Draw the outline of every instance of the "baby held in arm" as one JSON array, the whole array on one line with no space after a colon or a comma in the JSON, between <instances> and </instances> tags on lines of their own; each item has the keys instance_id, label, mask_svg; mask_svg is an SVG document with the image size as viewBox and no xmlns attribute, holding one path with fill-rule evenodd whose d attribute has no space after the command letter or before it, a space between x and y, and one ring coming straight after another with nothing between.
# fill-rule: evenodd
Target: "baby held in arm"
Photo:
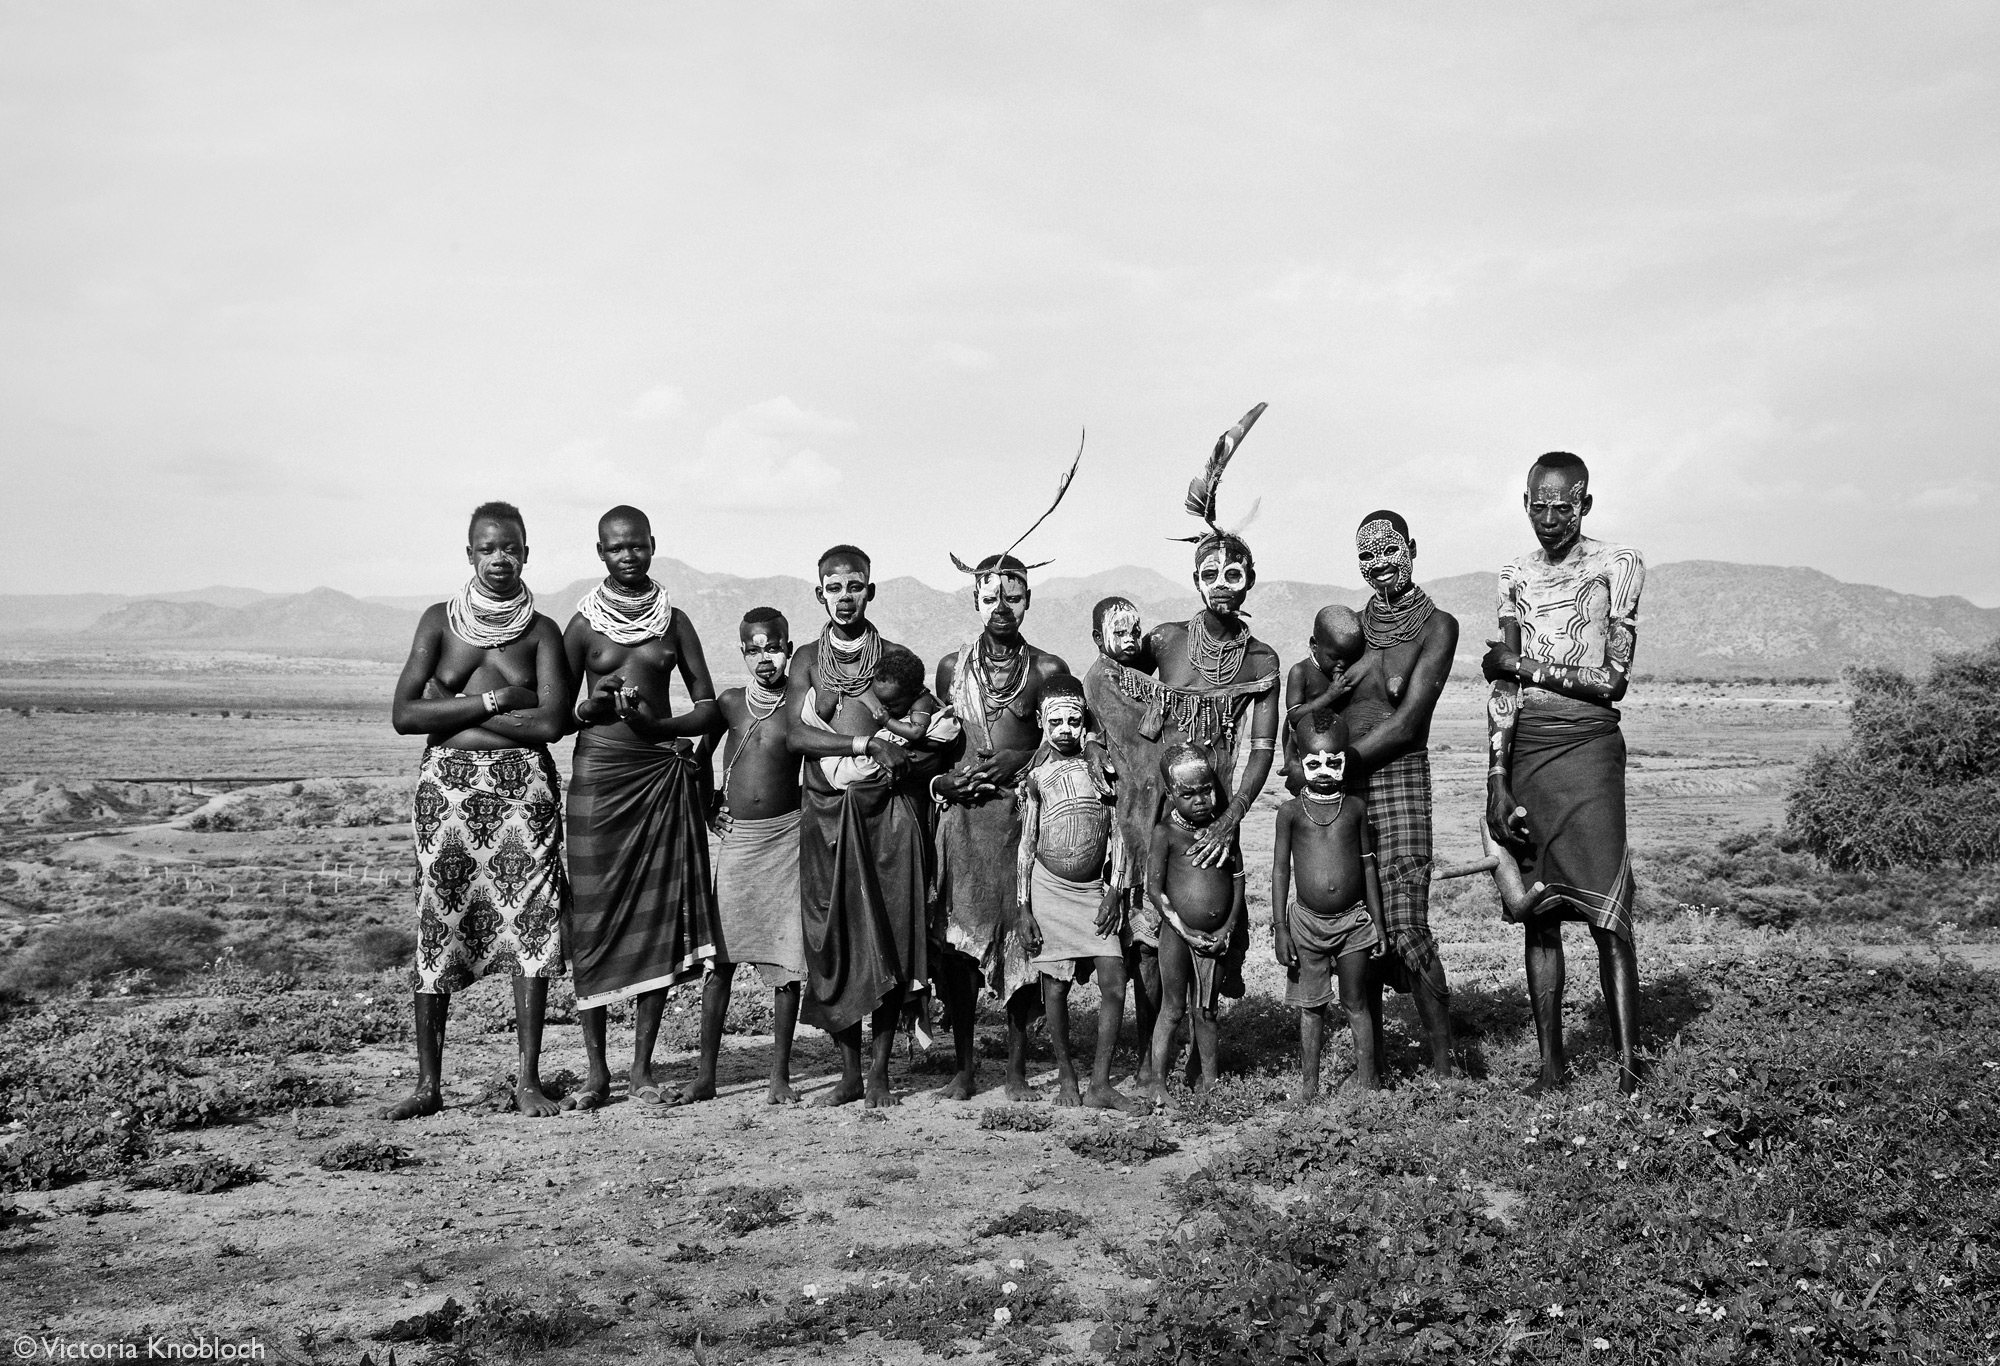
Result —
<instances>
[{"instance_id":1,"label":"baby held in arm","mask_svg":"<svg viewBox=\"0 0 2000 1366\"><path fill-rule=\"evenodd\" d=\"M859 697L878 724L874 737L916 749L940 749L959 734L958 722L926 688L922 661L905 647L890 645L883 650L871 687ZM870 779L882 771L878 762L864 755L821 758L819 762L829 782L839 790Z\"/></svg>"}]
</instances>

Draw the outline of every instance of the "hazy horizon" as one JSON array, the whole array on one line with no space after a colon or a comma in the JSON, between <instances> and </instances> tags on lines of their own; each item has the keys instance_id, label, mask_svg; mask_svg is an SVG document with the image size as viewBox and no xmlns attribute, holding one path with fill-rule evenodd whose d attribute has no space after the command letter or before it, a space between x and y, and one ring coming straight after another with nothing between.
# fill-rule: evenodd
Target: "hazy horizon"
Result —
<instances>
[{"instance_id":1,"label":"hazy horizon","mask_svg":"<svg viewBox=\"0 0 2000 1366\"><path fill-rule=\"evenodd\" d=\"M0 593L164 592L218 584L410 597L458 579L466 511L486 497L517 501L529 518L530 582L554 588L591 574L595 515L623 501L653 513L664 554L718 573L809 575L819 548L853 540L874 553L880 576L957 587L948 557L997 551L1042 510L1084 427L1091 433L1071 499L1023 549L1062 578L1133 564L1185 581L1183 491L1217 433L1259 400L1271 405L1223 484L1223 521L1246 515L1264 578L1356 584L1350 533L1361 513L1386 504L1411 518L1425 580L1490 569L1532 545L1518 490L1535 453L1569 448L1594 467L1592 535L1638 545L1650 558L1814 567L1843 581L2000 605L1996 366L2000 13L1987 6L1344 7L1293 4L1180 7L339 5L188 4L15 5L0 12L0 168L14 194L0 233L0 454L9 488Z\"/></svg>"}]
</instances>

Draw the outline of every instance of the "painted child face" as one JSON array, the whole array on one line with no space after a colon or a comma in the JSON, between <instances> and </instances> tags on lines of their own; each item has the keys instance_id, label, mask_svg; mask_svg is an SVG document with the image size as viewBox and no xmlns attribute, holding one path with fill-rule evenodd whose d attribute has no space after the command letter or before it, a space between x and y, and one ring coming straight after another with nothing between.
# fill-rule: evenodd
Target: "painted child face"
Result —
<instances>
[{"instance_id":1,"label":"painted child face","mask_svg":"<svg viewBox=\"0 0 2000 1366\"><path fill-rule=\"evenodd\" d=\"M1184 821L1192 825L1205 825L1212 822L1216 809L1216 790L1213 775L1205 765L1183 764L1172 770L1169 776L1168 795L1175 810Z\"/></svg>"},{"instance_id":2,"label":"painted child face","mask_svg":"<svg viewBox=\"0 0 2000 1366\"><path fill-rule=\"evenodd\" d=\"M1300 759L1306 786L1319 794L1328 795L1338 790L1344 780L1346 768L1346 753L1333 736L1315 735L1309 739Z\"/></svg>"},{"instance_id":3,"label":"painted child face","mask_svg":"<svg viewBox=\"0 0 2000 1366\"><path fill-rule=\"evenodd\" d=\"M1084 708L1077 698L1066 696L1044 702L1039 713L1045 739L1059 753L1065 756L1072 756L1080 752L1084 733Z\"/></svg>"},{"instance_id":4,"label":"painted child face","mask_svg":"<svg viewBox=\"0 0 2000 1366\"><path fill-rule=\"evenodd\" d=\"M1560 554L1567 551L1580 535L1582 518L1589 512L1591 503L1586 480L1568 472L1538 466L1532 470L1524 502L1538 541L1547 553Z\"/></svg>"},{"instance_id":5,"label":"painted child face","mask_svg":"<svg viewBox=\"0 0 2000 1366\"><path fill-rule=\"evenodd\" d=\"M767 621L740 626L741 650L747 667L758 682L766 687L775 687L785 676L792 649L784 623L777 621Z\"/></svg>"},{"instance_id":6,"label":"painted child face","mask_svg":"<svg viewBox=\"0 0 2000 1366\"><path fill-rule=\"evenodd\" d=\"M1023 578L1010 574L988 574L977 579L974 592L976 611L984 622L988 633L998 639L1007 639L1019 634L1022 622L1029 609L1030 592Z\"/></svg>"},{"instance_id":7,"label":"painted child face","mask_svg":"<svg viewBox=\"0 0 2000 1366\"><path fill-rule=\"evenodd\" d=\"M830 619L837 625L850 626L864 619L867 604L874 596L870 567L863 564L841 561L828 564L822 572L815 595L827 611Z\"/></svg>"},{"instance_id":8,"label":"painted child face","mask_svg":"<svg viewBox=\"0 0 2000 1366\"><path fill-rule=\"evenodd\" d=\"M1144 632L1140 616L1136 611L1120 608L1106 613L1097 641L1101 653L1118 663L1128 665L1139 656L1144 640Z\"/></svg>"},{"instance_id":9,"label":"painted child face","mask_svg":"<svg viewBox=\"0 0 2000 1366\"><path fill-rule=\"evenodd\" d=\"M467 548L467 557L484 592L494 597L513 597L520 588L522 571L529 556L524 531L519 524L502 519L482 518L472 527Z\"/></svg>"},{"instance_id":10,"label":"painted child face","mask_svg":"<svg viewBox=\"0 0 2000 1366\"><path fill-rule=\"evenodd\" d=\"M1412 578L1414 550L1412 544L1387 519L1376 519L1363 524L1355 534L1360 575L1385 599L1394 599L1409 588Z\"/></svg>"},{"instance_id":11,"label":"painted child face","mask_svg":"<svg viewBox=\"0 0 2000 1366\"><path fill-rule=\"evenodd\" d=\"M1248 563L1239 556L1231 555L1221 548L1215 548L1199 561L1194 577L1195 585L1207 608L1219 617L1233 617L1239 613L1253 581L1253 573Z\"/></svg>"}]
</instances>

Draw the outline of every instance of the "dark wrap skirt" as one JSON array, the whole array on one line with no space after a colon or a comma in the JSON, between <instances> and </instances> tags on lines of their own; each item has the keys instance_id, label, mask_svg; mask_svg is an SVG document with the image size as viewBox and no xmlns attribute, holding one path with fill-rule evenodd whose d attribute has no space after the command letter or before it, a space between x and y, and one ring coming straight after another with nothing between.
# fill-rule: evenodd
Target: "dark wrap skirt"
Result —
<instances>
[{"instance_id":1,"label":"dark wrap skirt","mask_svg":"<svg viewBox=\"0 0 2000 1366\"><path fill-rule=\"evenodd\" d=\"M1634 884L1626 830L1624 769L1626 750L1615 709L1603 708L1586 715L1525 709L1518 715L1511 751L1510 776L1514 799L1525 809L1534 846L1521 865L1525 881L1544 883L1549 895L1540 914L1582 919L1631 942Z\"/></svg>"}]
</instances>

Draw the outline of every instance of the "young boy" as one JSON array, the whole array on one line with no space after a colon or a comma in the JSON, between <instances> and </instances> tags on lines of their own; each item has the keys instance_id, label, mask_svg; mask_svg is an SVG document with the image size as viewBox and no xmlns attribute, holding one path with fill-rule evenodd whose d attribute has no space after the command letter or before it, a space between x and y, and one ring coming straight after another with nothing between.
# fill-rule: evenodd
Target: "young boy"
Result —
<instances>
[{"instance_id":1,"label":"young boy","mask_svg":"<svg viewBox=\"0 0 2000 1366\"><path fill-rule=\"evenodd\" d=\"M1083 684L1066 673L1046 681L1038 708L1045 743L1031 761L1021 783L1022 833L1017 860L1022 934L1039 981L1058 1073L1058 1105L1134 1111L1138 1106L1111 1086L1110 1073L1125 1001L1121 896L1103 881L1111 831L1110 792L1082 754L1087 721ZM1067 1006L1072 982L1087 981L1095 970L1099 987L1098 1042L1090 1087L1080 1094L1069 1045Z\"/></svg>"},{"instance_id":2,"label":"young boy","mask_svg":"<svg viewBox=\"0 0 2000 1366\"><path fill-rule=\"evenodd\" d=\"M1219 971L1238 918L1245 914L1239 858L1233 851L1218 867L1197 868L1188 857L1189 849L1216 817L1218 784L1208 758L1194 746L1183 744L1168 749L1159 762L1168 804L1166 817L1155 826L1149 850L1145 892L1159 913L1160 1010L1153 1034L1148 1098L1160 1105L1167 1101L1165 1080L1176 1030L1184 1013L1189 1013L1200 1060L1200 1090L1210 1089L1219 1080L1215 1014Z\"/></svg>"},{"instance_id":3,"label":"young boy","mask_svg":"<svg viewBox=\"0 0 2000 1366\"><path fill-rule=\"evenodd\" d=\"M682 1099L701 1102L714 1097L716 1064L736 966L748 963L774 992L775 1039L766 1103L797 1103L788 1072L805 965L799 884L800 760L789 748L782 708L792 647L787 620L776 608L760 607L747 612L739 628L741 653L752 678L745 687L728 689L717 699L724 725L704 737L699 759L703 773L712 771L712 756L726 735L724 770L711 824L720 837L714 862L720 943L704 986L697 1080Z\"/></svg>"},{"instance_id":4,"label":"young boy","mask_svg":"<svg viewBox=\"0 0 2000 1366\"><path fill-rule=\"evenodd\" d=\"M1358 1085L1371 1090L1381 1086L1380 986L1371 970L1371 959L1381 955L1381 894L1362 795L1345 791L1347 732L1342 718L1323 707L1302 718L1298 728L1304 790L1279 808L1276 822L1272 887L1276 959L1288 969L1287 1004L1300 1010L1302 1084L1298 1100L1311 1103L1319 1094L1321 1053L1329 1004L1338 996L1353 1032ZM1289 897L1296 873L1296 900Z\"/></svg>"},{"instance_id":5,"label":"young boy","mask_svg":"<svg viewBox=\"0 0 2000 1366\"><path fill-rule=\"evenodd\" d=\"M1322 708L1338 708L1352 691L1358 678L1347 671L1364 655L1366 642L1359 613L1341 605L1328 605L1316 615L1307 658L1298 661L1287 674L1283 734L1286 787L1295 796L1305 786L1300 767L1295 729L1305 716Z\"/></svg>"}]
</instances>

